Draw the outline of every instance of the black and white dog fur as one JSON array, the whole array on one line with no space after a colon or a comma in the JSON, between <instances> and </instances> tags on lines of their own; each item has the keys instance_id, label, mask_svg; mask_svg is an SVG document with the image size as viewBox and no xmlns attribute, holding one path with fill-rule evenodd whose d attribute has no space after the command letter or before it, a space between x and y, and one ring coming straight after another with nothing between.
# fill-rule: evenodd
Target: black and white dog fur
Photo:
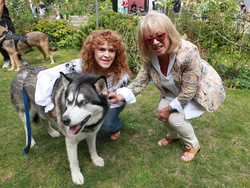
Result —
<instances>
[{"instance_id":1,"label":"black and white dog fur","mask_svg":"<svg viewBox=\"0 0 250 188\"><path fill-rule=\"evenodd\" d=\"M56 114L56 118L49 114L44 112L44 107L40 106L35 103L35 91L37 79L37 74L45 68L40 66L38 67L30 67L20 70L13 79L10 90L11 99L19 116L24 124L26 135L26 145L27 142L26 118L22 90L24 88L27 94L29 107L29 111L31 122L37 114L45 126L48 132L51 137L56 137L61 136L59 132L55 130L50 126L50 122L58 126L59 130L65 135L66 147L71 171L72 179L75 184L82 185L84 182L84 178L80 170L77 155L77 145L81 140L86 139L92 161L95 165L100 167L104 166L104 160L100 157L98 155L96 151L96 137L97 133L100 128L104 118L108 111L110 105L108 99L108 92L106 79L104 76L100 76L93 73L89 73L82 75L76 73L65 75L61 72L61 77L57 79L53 87L52 95L52 99L55 105ZM35 141L32 137L31 143L31 147L35 146Z\"/></svg>"}]
</instances>

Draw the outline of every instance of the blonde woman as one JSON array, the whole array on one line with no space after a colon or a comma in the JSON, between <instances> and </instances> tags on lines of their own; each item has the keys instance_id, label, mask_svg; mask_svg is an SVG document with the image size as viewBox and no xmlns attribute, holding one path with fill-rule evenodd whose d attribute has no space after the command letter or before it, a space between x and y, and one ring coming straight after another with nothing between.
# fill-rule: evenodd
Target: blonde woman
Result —
<instances>
[{"instance_id":1,"label":"blonde woman","mask_svg":"<svg viewBox=\"0 0 250 188\"><path fill-rule=\"evenodd\" d=\"M192 160L200 149L200 145L189 120L199 116L205 111L214 112L225 99L225 93L220 76L217 73L207 62L200 58L198 48L190 42L181 39L180 35L171 21L166 15L155 11L150 11L141 22L138 31L138 36L139 48L143 65L134 81L127 88L118 89L117 94L113 93L109 93L110 101L114 103L121 101L125 101L129 103L134 102L136 96L142 92L151 79L157 88L161 91L157 117L161 121L165 124L167 132L167 136L157 142L159 146L166 146L182 138L185 145L185 151L180 160L187 161Z\"/></svg>"}]
</instances>

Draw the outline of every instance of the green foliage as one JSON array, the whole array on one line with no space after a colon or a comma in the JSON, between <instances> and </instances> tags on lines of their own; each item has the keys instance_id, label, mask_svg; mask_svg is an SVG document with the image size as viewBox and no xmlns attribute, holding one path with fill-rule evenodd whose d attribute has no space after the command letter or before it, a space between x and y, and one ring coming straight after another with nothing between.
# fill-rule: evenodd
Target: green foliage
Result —
<instances>
[{"instance_id":1,"label":"green foliage","mask_svg":"<svg viewBox=\"0 0 250 188\"><path fill-rule=\"evenodd\" d=\"M173 21L178 26L177 28L181 34L186 33L190 41L199 41L199 45L200 45L205 49L210 49L211 54L212 53L219 50L217 49L223 46L227 46L229 48L224 48L225 52L230 50L231 46L226 44L228 44L226 40L213 31L218 31L222 35L229 40L235 43L239 43L240 38L246 47L247 44L245 39L250 37L248 36L243 36L243 30L241 25L245 25L245 21L240 23L235 20L238 16L238 11L237 2L229 0L225 0L222 6L219 1L209 1L206 3L199 4L193 7L191 12L189 9L182 9L180 20L177 13L175 16L169 14ZM210 34L204 41L199 39L209 34Z\"/></svg>"},{"instance_id":2,"label":"green foliage","mask_svg":"<svg viewBox=\"0 0 250 188\"><path fill-rule=\"evenodd\" d=\"M68 1L63 3L59 1L54 4L58 4L60 8L62 14L67 16L72 15L83 15L90 14L90 15L94 14L96 10L96 6L95 1L91 0L71 0L73 1ZM112 10L112 4L111 0L101 1L103 0L98 0L98 7L99 11L104 10Z\"/></svg>"},{"instance_id":3,"label":"green foliage","mask_svg":"<svg viewBox=\"0 0 250 188\"><path fill-rule=\"evenodd\" d=\"M73 1L69 1L64 3L60 3L61 11L62 15L84 15L88 13L90 13L94 10L95 6L95 2L92 0L75 0Z\"/></svg>"},{"instance_id":4,"label":"green foliage","mask_svg":"<svg viewBox=\"0 0 250 188\"><path fill-rule=\"evenodd\" d=\"M172 20L181 34L187 34L188 40L196 44L200 50L201 57L211 64L219 73L227 87L244 88L249 88L249 75L244 72L249 63L249 38L249 33L243 33L246 29L248 22L245 18L239 15L236 1L225 0L223 5L219 5L219 1L203 1L203 3L192 6L187 9L183 8L179 19L179 14L175 14L172 9L164 10ZM28 4L23 2L11 0L6 2L8 7L17 32L25 33L29 31L40 31L47 34L53 46L61 48L74 48L80 50L82 43L93 30L107 28L117 31L122 37L127 46L128 62L132 71L136 74L139 69L141 64L137 41L137 26L140 21L140 16L124 14L111 11L112 5L111 0L101 1L98 2L99 12L99 29L96 25L95 8L95 2L88 0L83 3L79 0L69 1L66 4L60 0L56 1L52 4L47 3L46 6L49 10L49 14L56 14L52 11L59 6L63 15L70 15L74 14L83 15L90 15L87 24L77 29L73 29L72 25L62 20L46 19L39 20L31 14ZM163 3L165 7L171 7L172 1L168 0ZM230 63L226 65L221 61L226 57Z\"/></svg>"},{"instance_id":5,"label":"green foliage","mask_svg":"<svg viewBox=\"0 0 250 188\"><path fill-rule=\"evenodd\" d=\"M214 66L219 73L227 87L245 88L249 88L249 75L243 71L249 62L249 39L249 33L244 33L248 22L246 19L239 19L237 3L236 1L226 0L221 5L219 1L207 1L187 9L182 8L181 16L179 19L179 14L175 14L171 9L168 13L169 16L176 25L179 32L188 36L188 40L197 45L200 50L201 57ZM223 69L222 57L229 57L231 63L224 68Z\"/></svg>"},{"instance_id":6,"label":"green foliage","mask_svg":"<svg viewBox=\"0 0 250 188\"><path fill-rule=\"evenodd\" d=\"M245 89L244 88L250 89L250 71L249 64L245 65L241 64L242 65L238 66L237 63L233 63L233 65L228 66L228 67L220 63L216 63L214 66L214 67L221 76L224 81L226 87L233 88Z\"/></svg>"},{"instance_id":7,"label":"green foliage","mask_svg":"<svg viewBox=\"0 0 250 188\"><path fill-rule=\"evenodd\" d=\"M240 54L237 49L233 49L236 51L229 52L232 54L224 53L222 49L221 51L223 52L211 53L210 53L209 49L202 49L201 47L200 51L201 57L211 64L216 70L219 74L224 82L224 85L229 88L236 88L241 89L246 88L250 89L250 75L249 64L249 60L246 55L249 55L247 51L242 50Z\"/></svg>"},{"instance_id":8,"label":"green foliage","mask_svg":"<svg viewBox=\"0 0 250 188\"><path fill-rule=\"evenodd\" d=\"M72 39L72 37L76 31L77 30L73 29L72 25L67 22L67 21L62 19L60 20L53 19L53 20L46 19L42 19L37 22L38 23L33 23L31 26L31 31L39 31L45 33L48 37L52 46L57 46L61 48L71 47Z\"/></svg>"},{"instance_id":9,"label":"green foliage","mask_svg":"<svg viewBox=\"0 0 250 188\"><path fill-rule=\"evenodd\" d=\"M112 1L110 0L106 0L104 1L99 1L98 4L99 11L107 10L111 10L109 11L113 10L112 7Z\"/></svg>"},{"instance_id":10,"label":"green foliage","mask_svg":"<svg viewBox=\"0 0 250 188\"><path fill-rule=\"evenodd\" d=\"M36 16L32 15L32 13L29 4L26 2L19 1L13 0L7 0L9 1L5 1L6 7L8 8L10 16L14 25L16 32L25 33L26 33L28 26L29 28L30 23L36 22L38 19Z\"/></svg>"}]
</instances>

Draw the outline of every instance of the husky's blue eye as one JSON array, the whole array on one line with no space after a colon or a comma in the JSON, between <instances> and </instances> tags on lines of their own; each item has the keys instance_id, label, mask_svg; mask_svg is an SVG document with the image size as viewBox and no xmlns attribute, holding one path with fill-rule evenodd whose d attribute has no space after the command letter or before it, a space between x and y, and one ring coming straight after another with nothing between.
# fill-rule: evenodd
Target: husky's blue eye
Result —
<instances>
[{"instance_id":1,"label":"husky's blue eye","mask_svg":"<svg viewBox=\"0 0 250 188\"><path fill-rule=\"evenodd\" d=\"M83 100L82 103L83 105L87 105L89 103L85 100Z\"/></svg>"}]
</instances>

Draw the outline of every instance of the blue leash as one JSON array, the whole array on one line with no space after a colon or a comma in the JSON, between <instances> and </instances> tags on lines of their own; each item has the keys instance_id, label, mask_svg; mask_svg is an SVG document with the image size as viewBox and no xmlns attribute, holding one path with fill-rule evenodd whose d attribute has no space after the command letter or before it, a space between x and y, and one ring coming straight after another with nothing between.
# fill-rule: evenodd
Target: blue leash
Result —
<instances>
[{"instance_id":1,"label":"blue leash","mask_svg":"<svg viewBox=\"0 0 250 188\"><path fill-rule=\"evenodd\" d=\"M24 150L23 153L28 153L30 148L31 142L31 131L30 120L29 111L28 102L27 95L23 87L23 96L25 109L26 119L27 132L28 136L28 141L27 146Z\"/></svg>"}]
</instances>

